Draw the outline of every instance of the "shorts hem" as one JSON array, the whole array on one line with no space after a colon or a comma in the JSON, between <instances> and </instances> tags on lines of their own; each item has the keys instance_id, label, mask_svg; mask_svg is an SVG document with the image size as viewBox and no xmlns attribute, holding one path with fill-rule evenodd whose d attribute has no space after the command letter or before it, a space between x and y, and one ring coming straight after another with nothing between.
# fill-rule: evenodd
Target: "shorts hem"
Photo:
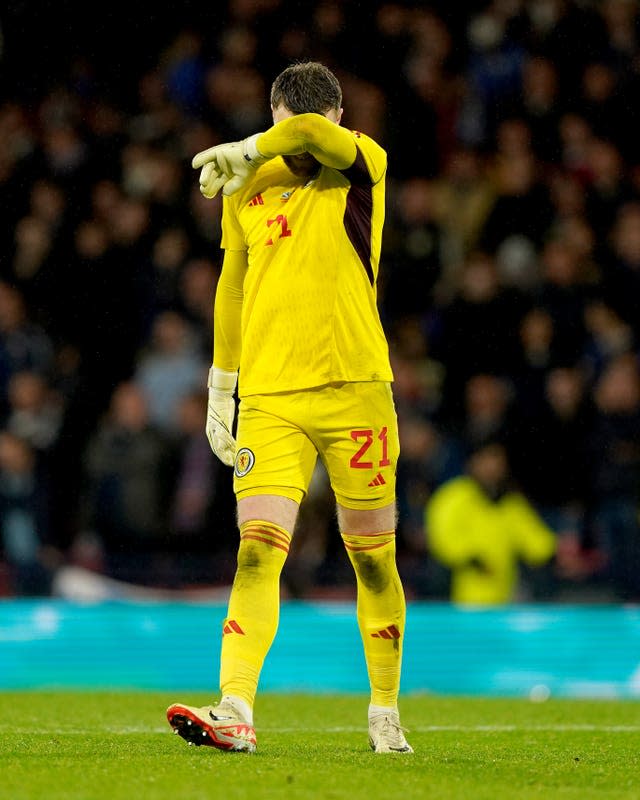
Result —
<instances>
[{"instance_id":1,"label":"shorts hem","mask_svg":"<svg viewBox=\"0 0 640 800\"><path fill-rule=\"evenodd\" d=\"M274 495L284 497L292 500L300 504L307 493L301 489L294 487L270 486L249 487L235 491L236 499L239 500L245 497L264 495Z\"/></svg>"},{"instance_id":2,"label":"shorts hem","mask_svg":"<svg viewBox=\"0 0 640 800\"><path fill-rule=\"evenodd\" d=\"M361 498L346 497L335 492L336 502L346 508L353 510L375 510L395 503L396 499L395 494L379 498L369 498L365 497Z\"/></svg>"}]
</instances>

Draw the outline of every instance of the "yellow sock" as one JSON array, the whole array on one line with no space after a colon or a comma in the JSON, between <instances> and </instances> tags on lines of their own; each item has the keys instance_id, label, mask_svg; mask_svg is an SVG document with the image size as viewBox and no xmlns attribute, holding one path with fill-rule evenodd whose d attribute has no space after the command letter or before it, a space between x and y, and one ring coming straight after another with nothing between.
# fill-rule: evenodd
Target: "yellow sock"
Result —
<instances>
[{"instance_id":1,"label":"yellow sock","mask_svg":"<svg viewBox=\"0 0 640 800\"><path fill-rule=\"evenodd\" d=\"M280 588L280 574L288 553L291 535L277 524L259 520L252 520L243 524L240 529L240 543L237 561L237 568L229 602L228 614L223 624L223 635L221 655L220 684L223 695L231 695L242 698L252 709L263 662L277 632L279 616Z\"/></svg>"},{"instance_id":2,"label":"yellow sock","mask_svg":"<svg viewBox=\"0 0 640 800\"><path fill-rule=\"evenodd\" d=\"M371 703L377 706L395 708L399 690L406 608L405 598L395 559L395 531L368 535L341 534L356 575L357 583L357 617L364 648L371 689Z\"/></svg>"}]
</instances>

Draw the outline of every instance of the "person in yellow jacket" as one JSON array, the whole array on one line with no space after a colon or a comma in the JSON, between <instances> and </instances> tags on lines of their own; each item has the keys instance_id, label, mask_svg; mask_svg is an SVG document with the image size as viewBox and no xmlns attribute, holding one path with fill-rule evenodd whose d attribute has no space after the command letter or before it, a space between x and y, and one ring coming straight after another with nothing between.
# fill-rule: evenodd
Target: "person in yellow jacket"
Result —
<instances>
[{"instance_id":1,"label":"person in yellow jacket","mask_svg":"<svg viewBox=\"0 0 640 800\"><path fill-rule=\"evenodd\" d=\"M509 468L505 448L500 442L488 442L476 449L467 462L467 474L448 481L435 491L426 506L425 523L429 548L433 556L451 570L451 599L454 603L473 605L495 605L508 603L513 599L518 579L518 564L522 562L532 567L541 566L553 557L556 547L554 535L522 493L508 488Z\"/></svg>"}]
</instances>

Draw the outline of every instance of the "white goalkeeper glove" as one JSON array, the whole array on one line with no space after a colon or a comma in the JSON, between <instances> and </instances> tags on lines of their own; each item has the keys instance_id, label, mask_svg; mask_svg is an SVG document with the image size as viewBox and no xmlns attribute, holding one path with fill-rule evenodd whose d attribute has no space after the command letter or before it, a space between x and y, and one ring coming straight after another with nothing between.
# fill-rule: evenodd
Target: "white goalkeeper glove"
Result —
<instances>
[{"instance_id":1,"label":"white goalkeeper glove","mask_svg":"<svg viewBox=\"0 0 640 800\"><path fill-rule=\"evenodd\" d=\"M236 442L232 435L232 428L236 409L234 395L237 379L237 372L228 372L212 366L209 371L208 382L208 405L206 427L206 434L214 454L226 465L233 466L236 453Z\"/></svg>"},{"instance_id":2,"label":"white goalkeeper glove","mask_svg":"<svg viewBox=\"0 0 640 800\"><path fill-rule=\"evenodd\" d=\"M199 181L201 193L208 198L213 198L222 189L223 195L228 196L233 194L245 185L258 166L269 160L258 151L256 143L257 139L261 134L257 133L241 141L218 145L198 153L192 160L192 167L196 169L201 168Z\"/></svg>"}]
</instances>

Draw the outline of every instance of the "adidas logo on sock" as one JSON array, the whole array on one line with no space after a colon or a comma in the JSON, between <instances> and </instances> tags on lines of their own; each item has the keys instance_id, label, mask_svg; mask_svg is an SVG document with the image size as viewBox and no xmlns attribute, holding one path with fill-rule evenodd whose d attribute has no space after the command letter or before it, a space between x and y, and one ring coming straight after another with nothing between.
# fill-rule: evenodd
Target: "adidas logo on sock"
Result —
<instances>
[{"instance_id":1,"label":"adidas logo on sock","mask_svg":"<svg viewBox=\"0 0 640 800\"><path fill-rule=\"evenodd\" d=\"M400 639L401 634L398 628L394 625L391 625L386 628L375 633L370 634L372 638L395 639Z\"/></svg>"},{"instance_id":2,"label":"adidas logo on sock","mask_svg":"<svg viewBox=\"0 0 640 800\"><path fill-rule=\"evenodd\" d=\"M237 633L243 635L245 635L243 630L235 620L227 620L223 628L223 634Z\"/></svg>"}]
</instances>

